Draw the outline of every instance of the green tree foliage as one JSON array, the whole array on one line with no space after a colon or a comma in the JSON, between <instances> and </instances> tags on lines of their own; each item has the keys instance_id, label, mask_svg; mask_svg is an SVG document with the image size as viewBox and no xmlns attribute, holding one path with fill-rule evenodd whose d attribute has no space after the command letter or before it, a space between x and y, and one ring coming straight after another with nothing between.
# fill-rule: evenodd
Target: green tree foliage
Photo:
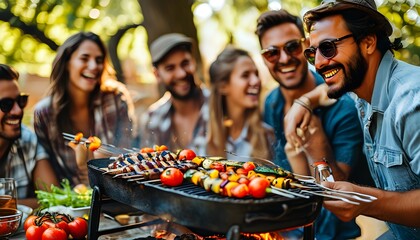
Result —
<instances>
[{"instance_id":1,"label":"green tree foliage","mask_svg":"<svg viewBox=\"0 0 420 240\"><path fill-rule=\"evenodd\" d=\"M67 37L78 31L92 31L98 33L110 46L110 53L116 55L117 51L121 57L141 58L143 63L148 60L142 52L147 50L148 39L146 35L151 34L151 39L156 38L156 33L179 29L190 28L184 19L193 17L188 14L178 14L179 21L175 21L167 14L163 15L159 12L142 14L142 8L158 11L159 5L151 0L126 0L122 1L102 0L0 0L0 56L0 62L12 64L19 69L23 69L27 72L48 76L51 63L57 48ZM320 0L307 0L303 1L287 0L173 0L157 0L163 2L166 9L171 9L175 12L180 12L179 7L190 8L194 13L200 6L217 2L224 4L213 10L210 16L205 19L201 19L195 15L194 22L198 32L197 37L199 43L208 39L214 42L237 43L239 38L253 39L245 44L254 44L250 48L256 48L256 38L254 34L256 17L273 6L280 6L295 14L301 15L307 10L319 4ZM420 65L420 38L416 36L420 28L419 5L418 0L376 0L380 5L379 10L401 31L401 35L405 49L395 52L396 57L416 65ZM208 36L204 33L213 27L221 34ZM117 70L121 70L118 60L113 62ZM191 36L195 37L193 28ZM213 49L208 51L217 52ZM137 27L144 24L144 27Z\"/></svg>"},{"instance_id":2,"label":"green tree foliage","mask_svg":"<svg viewBox=\"0 0 420 240\"><path fill-rule=\"evenodd\" d=\"M46 76L50 73L50 66L56 50L59 45L68 37L78 31L92 31L98 33L106 41L117 32L120 28L131 24L140 23L142 19L140 8L136 0L125 0L123 5L120 1L101 0L0 0L0 40L2 43L0 46L0 62L5 62L24 69L28 72L37 73Z\"/></svg>"}]
</instances>

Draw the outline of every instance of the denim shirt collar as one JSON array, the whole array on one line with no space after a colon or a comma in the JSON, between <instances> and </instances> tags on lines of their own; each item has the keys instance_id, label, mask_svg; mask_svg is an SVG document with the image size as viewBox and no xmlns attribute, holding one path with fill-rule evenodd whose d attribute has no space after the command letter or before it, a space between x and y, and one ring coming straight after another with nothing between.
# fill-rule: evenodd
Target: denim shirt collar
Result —
<instances>
[{"instance_id":1,"label":"denim shirt collar","mask_svg":"<svg viewBox=\"0 0 420 240\"><path fill-rule=\"evenodd\" d=\"M390 78L391 73L394 63L394 59L393 54L388 50L384 55L377 71L371 103L373 111L375 111L383 113L389 105L388 93L388 89Z\"/></svg>"}]
</instances>

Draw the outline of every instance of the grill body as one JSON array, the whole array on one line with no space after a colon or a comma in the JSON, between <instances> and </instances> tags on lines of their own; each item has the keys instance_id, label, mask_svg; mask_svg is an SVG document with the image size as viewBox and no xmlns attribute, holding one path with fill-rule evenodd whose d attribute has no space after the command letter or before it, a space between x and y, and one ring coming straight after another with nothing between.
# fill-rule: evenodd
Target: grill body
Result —
<instances>
[{"instance_id":1,"label":"grill body","mask_svg":"<svg viewBox=\"0 0 420 240\"><path fill-rule=\"evenodd\" d=\"M255 199L251 198L237 199L222 196L206 191L202 188L189 183L176 187L167 187L163 185L159 181L129 182L125 179L115 178L111 175L103 174L103 169L113 160L107 159L95 159L88 162L89 179L92 187L98 187L101 193L117 201L145 212L182 225L193 228L215 233L226 233L234 226L238 226L242 233L261 233L309 225L315 220L321 208L322 198L313 195L310 199L297 198L292 199L272 194L262 199Z\"/></svg>"}]
</instances>

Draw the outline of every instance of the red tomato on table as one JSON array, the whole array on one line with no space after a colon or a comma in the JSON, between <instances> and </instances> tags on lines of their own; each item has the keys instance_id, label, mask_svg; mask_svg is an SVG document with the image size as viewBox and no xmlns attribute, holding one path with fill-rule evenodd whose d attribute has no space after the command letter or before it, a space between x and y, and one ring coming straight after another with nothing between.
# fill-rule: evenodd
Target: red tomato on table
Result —
<instances>
[{"instance_id":1,"label":"red tomato on table","mask_svg":"<svg viewBox=\"0 0 420 240\"><path fill-rule=\"evenodd\" d=\"M24 230L26 231L30 226L35 225L35 219L38 217L35 215L29 215L31 216L27 217L24 223Z\"/></svg>"},{"instance_id":2,"label":"red tomato on table","mask_svg":"<svg viewBox=\"0 0 420 240\"><path fill-rule=\"evenodd\" d=\"M74 238L72 239L84 239L88 232L88 225L87 221L84 218L78 217L77 216L74 220L68 223L68 227L70 235Z\"/></svg>"},{"instance_id":3,"label":"red tomato on table","mask_svg":"<svg viewBox=\"0 0 420 240\"><path fill-rule=\"evenodd\" d=\"M164 170L160 176L161 181L164 185L171 186L178 186L182 184L183 180L183 174L179 169L175 168L168 168Z\"/></svg>"},{"instance_id":4,"label":"red tomato on table","mask_svg":"<svg viewBox=\"0 0 420 240\"><path fill-rule=\"evenodd\" d=\"M42 240L67 240L67 234L64 230L59 228L52 227L45 230L42 235Z\"/></svg>"},{"instance_id":5,"label":"red tomato on table","mask_svg":"<svg viewBox=\"0 0 420 240\"><path fill-rule=\"evenodd\" d=\"M25 235L27 240L38 240L42 239L42 236L44 232L46 229L43 227L35 225L32 225L31 227L30 225L26 231Z\"/></svg>"}]
</instances>

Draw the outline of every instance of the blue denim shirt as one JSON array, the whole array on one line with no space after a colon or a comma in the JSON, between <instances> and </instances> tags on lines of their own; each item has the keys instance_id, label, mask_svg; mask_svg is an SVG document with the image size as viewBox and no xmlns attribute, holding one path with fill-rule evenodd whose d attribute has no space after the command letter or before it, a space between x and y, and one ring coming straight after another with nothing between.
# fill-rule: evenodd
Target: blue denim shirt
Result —
<instances>
[{"instance_id":1,"label":"blue denim shirt","mask_svg":"<svg viewBox=\"0 0 420 240\"><path fill-rule=\"evenodd\" d=\"M390 191L407 191L420 188L420 68L397 60L393 56L391 52L387 52L384 56L380 64L375 81L371 104L362 99L356 99L356 105L363 127L365 144L364 149L375 183L378 188ZM420 228L412 228L394 224L388 223L390 229L397 239L420 239Z\"/></svg>"},{"instance_id":2,"label":"blue denim shirt","mask_svg":"<svg viewBox=\"0 0 420 240\"><path fill-rule=\"evenodd\" d=\"M341 98L332 106L318 108L313 111L320 118L325 132L333 149L337 161L345 163L355 169L359 161L365 161L362 150L363 136L358 119L357 111L354 105L354 101L347 94ZM279 88L275 88L267 97L265 103L264 121L273 127L276 135L277 141L275 145L275 158L273 161L284 169L291 170L291 168L284 151L284 147L286 143L283 124L284 114L283 112L285 101ZM343 222L330 212L323 208L315 223L315 234L317 239L351 239L360 236L360 229L356 224L354 220L349 222ZM313 71L317 85L322 84L324 81L322 77ZM369 175L367 167L365 173Z\"/></svg>"}]
</instances>

